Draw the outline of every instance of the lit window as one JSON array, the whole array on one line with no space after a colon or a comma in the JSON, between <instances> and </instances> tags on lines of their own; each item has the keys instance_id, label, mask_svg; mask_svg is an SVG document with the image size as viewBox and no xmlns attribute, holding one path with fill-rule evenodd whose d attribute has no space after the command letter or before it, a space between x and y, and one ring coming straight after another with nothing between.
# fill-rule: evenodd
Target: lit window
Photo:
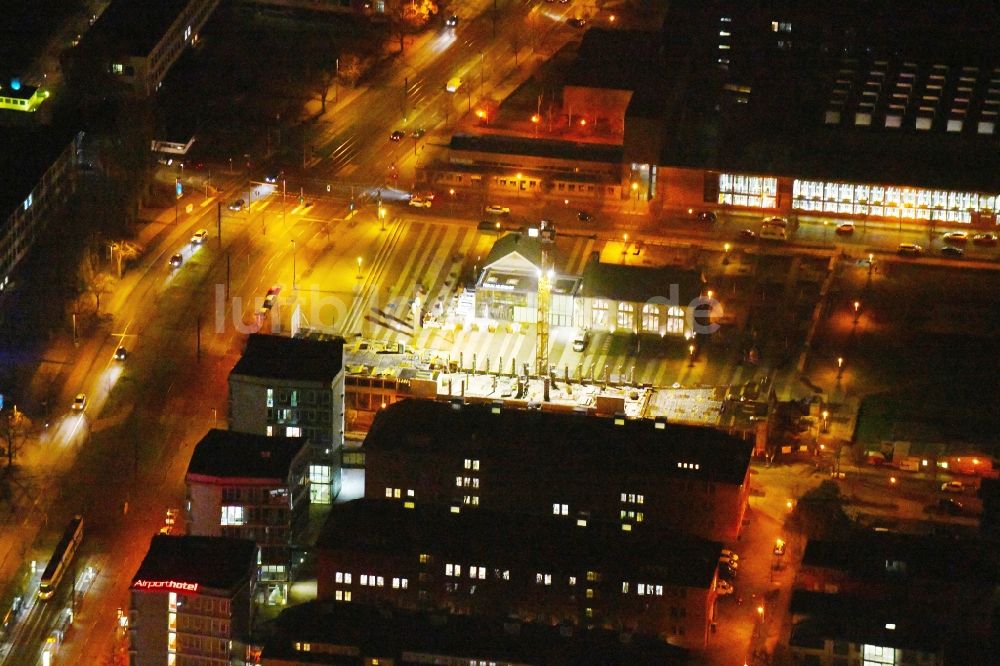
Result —
<instances>
[{"instance_id":1,"label":"lit window","mask_svg":"<svg viewBox=\"0 0 1000 666\"><path fill-rule=\"evenodd\" d=\"M220 524L223 526L239 526L244 524L244 507L240 506L223 506L221 509L221 520Z\"/></svg>"},{"instance_id":2,"label":"lit window","mask_svg":"<svg viewBox=\"0 0 1000 666\"><path fill-rule=\"evenodd\" d=\"M574 576L570 576L569 579L569 585L571 586L575 586L576 584L576 577Z\"/></svg>"},{"instance_id":3,"label":"lit window","mask_svg":"<svg viewBox=\"0 0 1000 666\"><path fill-rule=\"evenodd\" d=\"M387 487L385 490L385 496L388 498L392 498L392 488Z\"/></svg>"},{"instance_id":4,"label":"lit window","mask_svg":"<svg viewBox=\"0 0 1000 666\"><path fill-rule=\"evenodd\" d=\"M266 388L266 407L274 407L274 392L273 388Z\"/></svg>"},{"instance_id":5,"label":"lit window","mask_svg":"<svg viewBox=\"0 0 1000 666\"><path fill-rule=\"evenodd\" d=\"M622 584L622 593L626 595L629 591L629 583L625 580Z\"/></svg>"},{"instance_id":6,"label":"lit window","mask_svg":"<svg viewBox=\"0 0 1000 666\"><path fill-rule=\"evenodd\" d=\"M429 562L430 558L429 554L423 554L423 553L419 555L419 562L423 564L425 564Z\"/></svg>"},{"instance_id":7,"label":"lit window","mask_svg":"<svg viewBox=\"0 0 1000 666\"><path fill-rule=\"evenodd\" d=\"M295 426L286 427L286 437L302 437L302 431L301 427Z\"/></svg>"},{"instance_id":8,"label":"lit window","mask_svg":"<svg viewBox=\"0 0 1000 666\"><path fill-rule=\"evenodd\" d=\"M568 504L561 504L555 503L557 504L553 504L553 515L561 515L563 516L568 515Z\"/></svg>"},{"instance_id":9,"label":"lit window","mask_svg":"<svg viewBox=\"0 0 1000 666\"><path fill-rule=\"evenodd\" d=\"M273 426L267 424L266 429L266 435L270 437L271 436L273 436Z\"/></svg>"}]
</instances>

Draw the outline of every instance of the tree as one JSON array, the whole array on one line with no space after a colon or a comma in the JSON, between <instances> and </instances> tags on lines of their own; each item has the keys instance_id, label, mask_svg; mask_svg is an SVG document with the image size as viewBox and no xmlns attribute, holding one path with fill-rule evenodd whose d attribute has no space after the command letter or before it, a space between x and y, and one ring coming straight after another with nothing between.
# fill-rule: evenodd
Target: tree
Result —
<instances>
[{"instance_id":1,"label":"tree","mask_svg":"<svg viewBox=\"0 0 1000 666\"><path fill-rule=\"evenodd\" d=\"M338 81L343 84L353 87L365 72L367 68L368 62L359 55L355 53L344 53L339 60L339 77Z\"/></svg>"},{"instance_id":2,"label":"tree","mask_svg":"<svg viewBox=\"0 0 1000 666\"><path fill-rule=\"evenodd\" d=\"M831 480L825 480L819 486L806 492L797 502L795 507L786 521L786 527L811 539L822 539L840 538L852 528L852 522L844 510L845 497L841 494L838 484Z\"/></svg>"},{"instance_id":3,"label":"tree","mask_svg":"<svg viewBox=\"0 0 1000 666\"><path fill-rule=\"evenodd\" d=\"M120 280L122 276L124 263L139 256L139 247L131 242L122 240L110 243L116 264L117 276Z\"/></svg>"},{"instance_id":4,"label":"tree","mask_svg":"<svg viewBox=\"0 0 1000 666\"><path fill-rule=\"evenodd\" d=\"M0 421L3 431L3 437L6 443L6 454L9 468L13 466L15 454L22 448L32 425L30 419L14 405L10 410L3 411Z\"/></svg>"},{"instance_id":5,"label":"tree","mask_svg":"<svg viewBox=\"0 0 1000 666\"><path fill-rule=\"evenodd\" d=\"M98 269L95 253L87 251L82 259L79 270L79 276L85 292L94 294L96 301L95 315L100 313L100 303L101 295L112 292L117 281L115 277L108 273Z\"/></svg>"}]
</instances>

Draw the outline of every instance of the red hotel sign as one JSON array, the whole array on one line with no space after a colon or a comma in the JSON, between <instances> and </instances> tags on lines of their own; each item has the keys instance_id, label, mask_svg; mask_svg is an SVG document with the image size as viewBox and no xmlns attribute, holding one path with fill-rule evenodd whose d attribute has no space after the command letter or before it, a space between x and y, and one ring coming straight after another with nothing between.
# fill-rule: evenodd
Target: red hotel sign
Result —
<instances>
[{"instance_id":1,"label":"red hotel sign","mask_svg":"<svg viewBox=\"0 0 1000 666\"><path fill-rule=\"evenodd\" d=\"M133 582L131 588L142 590L160 590L187 593L197 593L199 587L199 583L192 583L168 580L164 581L152 581L140 579Z\"/></svg>"}]
</instances>

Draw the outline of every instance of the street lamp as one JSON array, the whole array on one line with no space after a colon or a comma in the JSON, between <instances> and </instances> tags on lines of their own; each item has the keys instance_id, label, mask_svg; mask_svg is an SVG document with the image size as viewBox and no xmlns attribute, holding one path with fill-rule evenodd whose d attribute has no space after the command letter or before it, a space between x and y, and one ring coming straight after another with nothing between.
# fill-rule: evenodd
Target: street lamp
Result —
<instances>
[{"instance_id":1,"label":"street lamp","mask_svg":"<svg viewBox=\"0 0 1000 666\"><path fill-rule=\"evenodd\" d=\"M854 323L857 324L859 319L860 313L860 301L854 301L853 305L854 311Z\"/></svg>"},{"instance_id":2,"label":"street lamp","mask_svg":"<svg viewBox=\"0 0 1000 666\"><path fill-rule=\"evenodd\" d=\"M293 290L297 288L296 283L296 273L297 275L296 266L296 239L291 239L292 250L293 254L293 278L292 282L293 286Z\"/></svg>"},{"instance_id":3,"label":"street lamp","mask_svg":"<svg viewBox=\"0 0 1000 666\"><path fill-rule=\"evenodd\" d=\"M828 432L828 427L829 423L828 421L829 415L829 411L825 410L822 413L821 432L825 433Z\"/></svg>"},{"instance_id":4,"label":"street lamp","mask_svg":"<svg viewBox=\"0 0 1000 666\"><path fill-rule=\"evenodd\" d=\"M540 116L536 113L531 116L531 121L534 126L534 134L537 139L538 133L538 126L540 122Z\"/></svg>"},{"instance_id":5,"label":"street lamp","mask_svg":"<svg viewBox=\"0 0 1000 666\"><path fill-rule=\"evenodd\" d=\"M843 365L844 361L843 357L838 357L837 360L838 370L837 377L839 380L842 376L843 372Z\"/></svg>"},{"instance_id":6,"label":"street lamp","mask_svg":"<svg viewBox=\"0 0 1000 666\"><path fill-rule=\"evenodd\" d=\"M867 281L866 286L870 286L872 275L874 263L874 254L869 252L868 257L868 266Z\"/></svg>"},{"instance_id":7,"label":"street lamp","mask_svg":"<svg viewBox=\"0 0 1000 666\"><path fill-rule=\"evenodd\" d=\"M362 276L361 272L362 262L362 257L358 256L356 259L357 269L357 277L359 280Z\"/></svg>"},{"instance_id":8,"label":"street lamp","mask_svg":"<svg viewBox=\"0 0 1000 666\"><path fill-rule=\"evenodd\" d=\"M634 212L638 198L638 193L639 185L635 182L631 182L632 200L632 208Z\"/></svg>"},{"instance_id":9,"label":"street lamp","mask_svg":"<svg viewBox=\"0 0 1000 666\"><path fill-rule=\"evenodd\" d=\"M729 261L729 253L731 249L731 244L727 242L724 245L724 252L723 265L728 265Z\"/></svg>"},{"instance_id":10,"label":"street lamp","mask_svg":"<svg viewBox=\"0 0 1000 666\"><path fill-rule=\"evenodd\" d=\"M691 343L688 348L689 354L689 367L692 368L694 367L694 363L695 345Z\"/></svg>"},{"instance_id":11,"label":"street lamp","mask_svg":"<svg viewBox=\"0 0 1000 666\"><path fill-rule=\"evenodd\" d=\"M386 228L385 225L386 209L381 207L380 206L378 213L381 223L381 231L385 231Z\"/></svg>"},{"instance_id":12,"label":"street lamp","mask_svg":"<svg viewBox=\"0 0 1000 666\"><path fill-rule=\"evenodd\" d=\"M518 198L520 196L522 177L522 173L518 172L516 175L516 182L517 194Z\"/></svg>"},{"instance_id":13,"label":"street lamp","mask_svg":"<svg viewBox=\"0 0 1000 666\"><path fill-rule=\"evenodd\" d=\"M623 237L623 247L622 251L623 259L623 264L627 264L628 240L628 234L624 232Z\"/></svg>"}]
</instances>

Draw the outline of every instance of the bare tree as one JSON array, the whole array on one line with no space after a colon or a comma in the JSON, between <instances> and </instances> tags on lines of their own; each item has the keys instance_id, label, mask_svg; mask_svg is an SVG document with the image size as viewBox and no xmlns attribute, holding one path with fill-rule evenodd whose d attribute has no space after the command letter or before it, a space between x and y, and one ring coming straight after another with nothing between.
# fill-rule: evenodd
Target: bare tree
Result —
<instances>
[{"instance_id":1,"label":"bare tree","mask_svg":"<svg viewBox=\"0 0 1000 666\"><path fill-rule=\"evenodd\" d=\"M9 410L5 410L0 418L0 425L3 431L3 437L6 443L7 468L13 467L15 454L23 447L32 426L31 420L15 405Z\"/></svg>"},{"instance_id":2,"label":"bare tree","mask_svg":"<svg viewBox=\"0 0 1000 666\"><path fill-rule=\"evenodd\" d=\"M128 241L113 241L112 246L117 272L117 277L121 279L123 272L123 266L126 262L139 256L140 251L138 246Z\"/></svg>"}]
</instances>

